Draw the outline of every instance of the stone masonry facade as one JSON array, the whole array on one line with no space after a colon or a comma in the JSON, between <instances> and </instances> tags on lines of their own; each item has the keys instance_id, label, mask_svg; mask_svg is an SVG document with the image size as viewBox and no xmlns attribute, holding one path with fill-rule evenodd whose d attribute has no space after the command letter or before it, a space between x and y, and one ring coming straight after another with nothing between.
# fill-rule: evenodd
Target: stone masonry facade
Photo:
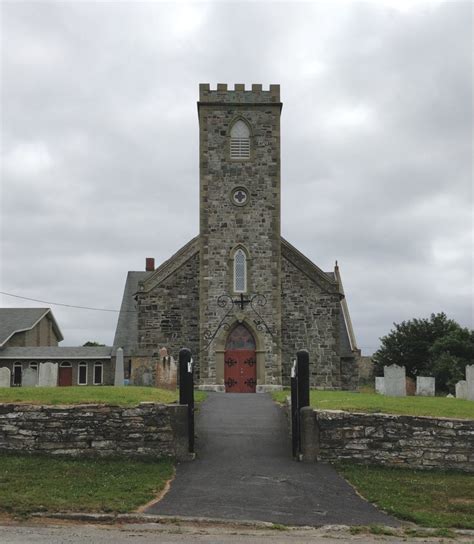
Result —
<instances>
[{"instance_id":1,"label":"stone masonry facade","mask_svg":"<svg viewBox=\"0 0 474 544\"><path fill-rule=\"evenodd\" d=\"M141 285L137 297L138 323L138 352L132 359L132 373L149 372L149 383L145 380L134 380L145 385L151 385L155 383L155 371L159 358L159 349L164 346L177 360L179 351L183 344L183 339L186 339L186 344L192 352L196 363L196 368L199 369L199 338L199 255L195 250L183 255L175 268L155 275Z\"/></svg>"},{"instance_id":2,"label":"stone masonry facade","mask_svg":"<svg viewBox=\"0 0 474 544\"><path fill-rule=\"evenodd\" d=\"M124 407L101 405L53 406L47 405L0 404L0 451L8 452L37 453L52 455L65 455L75 457L109 457L113 456L136 457L172 457L179 460L188 458L187 412L186 406L143 403L136 407Z\"/></svg>"},{"instance_id":3,"label":"stone masonry facade","mask_svg":"<svg viewBox=\"0 0 474 544\"><path fill-rule=\"evenodd\" d=\"M263 91L260 86L253 86L250 92L237 85L234 90L227 90L227 85L218 85L217 90L211 91L208 85L201 85L199 106L200 158L200 321L201 350L205 345L205 330L215 330L223 314L217 303L218 297L226 293L232 294L232 251L240 245L248 256L248 293L258 293L266 298L266 305L260 309L269 329L279 335L281 330L280 274L281 270L280 219L280 118L281 106L279 85L270 86L270 91ZM280 348L272 337L267 334L261 337L261 347L264 351L265 383L271 385L281 385ZM250 131L250 160L234 160L230 158L230 129L239 118L246 123ZM213 385L216 380L216 353L211 345L201 356L201 383ZM246 206L236 206L231 199L232 190L241 186L248 191L249 198Z\"/></svg>"},{"instance_id":4,"label":"stone masonry facade","mask_svg":"<svg viewBox=\"0 0 474 544\"><path fill-rule=\"evenodd\" d=\"M133 294L137 306L122 303L125 309L135 307L138 314L137 343L125 355L132 360L132 384L155 385L159 349L164 346L177 361L180 347L189 347L193 355L198 385L204 389L224 389L224 357L227 336L235 325L242 322L254 336L256 347L257 391L274 389L289 385L291 363L298 349L308 349L310 356L312 386L325 389L357 389L357 372L356 357L359 353L354 339L348 341L352 328L347 326L348 309L340 303L344 296L339 274L324 272L281 237L280 118L282 108L279 85L270 85L269 90L263 90L261 85L252 85L250 90L238 84L232 89L221 83L212 91L208 84L201 84L198 106L200 145L199 159L200 177L200 233L165 263L143 276ZM231 153L231 131L237 122L248 128L249 156L236 158ZM244 251L246 258L246 287L243 292L234 290L234 253ZM244 203L237 202L232 196L241 189L248 195ZM126 310L120 320L120 331L131 331L134 326L127 328ZM229 303L242 295L248 301L244 307ZM121 335L117 333L114 345L123 346ZM130 284L126 284L125 293L130 293ZM215 333L211 344L208 338Z\"/></svg>"},{"instance_id":5,"label":"stone masonry facade","mask_svg":"<svg viewBox=\"0 0 474 544\"><path fill-rule=\"evenodd\" d=\"M474 420L469 420L382 414L352 413L341 411L327 411L304 408L302 412L302 428L303 458L306 462L319 460L333 462L348 461L356 463L406 467L420 469L454 469L474 473Z\"/></svg>"}]
</instances>

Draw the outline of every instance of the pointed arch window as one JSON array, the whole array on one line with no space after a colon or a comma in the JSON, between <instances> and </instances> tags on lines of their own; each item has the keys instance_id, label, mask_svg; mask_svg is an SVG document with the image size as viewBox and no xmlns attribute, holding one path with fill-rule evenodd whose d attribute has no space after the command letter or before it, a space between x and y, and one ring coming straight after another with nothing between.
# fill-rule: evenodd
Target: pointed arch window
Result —
<instances>
[{"instance_id":1,"label":"pointed arch window","mask_svg":"<svg viewBox=\"0 0 474 544\"><path fill-rule=\"evenodd\" d=\"M239 293L245 293L247 290L247 257L244 251L240 248L235 251L234 256L234 292Z\"/></svg>"},{"instance_id":2,"label":"pointed arch window","mask_svg":"<svg viewBox=\"0 0 474 544\"><path fill-rule=\"evenodd\" d=\"M230 155L231 159L246 160L250 158L250 130L247 124L242 120L237 120L231 128L230 137Z\"/></svg>"}]
</instances>

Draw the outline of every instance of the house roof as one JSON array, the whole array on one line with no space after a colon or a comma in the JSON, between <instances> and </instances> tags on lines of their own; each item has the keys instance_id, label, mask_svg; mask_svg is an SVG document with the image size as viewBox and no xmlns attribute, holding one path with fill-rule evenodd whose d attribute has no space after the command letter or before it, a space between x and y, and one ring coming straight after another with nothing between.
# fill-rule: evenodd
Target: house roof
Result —
<instances>
[{"instance_id":1,"label":"house roof","mask_svg":"<svg viewBox=\"0 0 474 544\"><path fill-rule=\"evenodd\" d=\"M134 297L138 290L138 283L145 280L155 272L135 271L129 271L127 277L119 315L117 325L116 331L113 343L114 351L119 347L123 348L125 357L136 350L138 338L138 314L136 310L136 303Z\"/></svg>"},{"instance_id":2,"label":"house roof","mask_svg":"<svg viewBox=\"0 0 474 544\"><path fill-rule=\"evenodd\" d=\"M0 351L0 359L59 359L63 360L78 359L110 359L113 347L109 346L83 346L79 347L55 346L47 346L45 347L7 347Z\"/></svg>"},{"instance_id":3,"label":"house roof","mask_svg":"<svg viewBox=\"0 0 474 544\"><path fill-rule=\"evenodd\" d=\"M51 319L55 333L59 341L63 340L63 336L50 308L0 308L0 347L4 345L14 334L30 330L34 328L38 322L46 316Z\"/></svg>"}]
</instances>

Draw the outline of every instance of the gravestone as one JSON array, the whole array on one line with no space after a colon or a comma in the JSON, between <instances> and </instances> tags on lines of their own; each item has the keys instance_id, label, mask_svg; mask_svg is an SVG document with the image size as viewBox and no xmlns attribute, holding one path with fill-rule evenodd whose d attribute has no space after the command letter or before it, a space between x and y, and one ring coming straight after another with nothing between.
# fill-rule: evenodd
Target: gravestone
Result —
<instances>
[{"instance_id":1,"label":"gravestone","mask_svg":"<svg viewBox=\"0 0 474 544\"><path fill-rule=\"evenodd\" d=\"M385 394L384 379L384 377L376 377L375 380L375 389L376 393L383 395Z\"/></svg>"},{"instance_id":2,"label":"gravestone","mask_svg":"<svg viewBox=\"0 0 474 544\"><path fill-rule=\"evenodd\" d=\"M38 383L38 373L37 369L33 368L27 368L23 371L22 378L22 386L25 387L33 387L37 385Z\"/></svg>"},{"instance_id":3,"label":"gravestone","mask_svg":"<svg viewBox=\"0 0 474 544\"><path fill-rule=\"evenodd\" d=\"M463 399L467 399L467 382L466 380L462 380L458 382L457 382L455 386L456 398Z\"/></svg>"},{"instance_id":4,"label":"gravestone","mask_svg":"<svg viewBox=\"0 0 474 544\"><path fill-rule=\"evenodd\" d=\"M466 374L467 390L467 400L469 400L474 401L474 364L466 366L466 371L465 369Z\"/></svg>"},{"instance_id":5,"label":"gravestone","mask_svg":"<svg viewBox=\"0 0 474 544\"><path fill-rule=\"evenodd\" d=\"M58 363L46 362L44 363L40 363L39 367L39 371L38 386L43 387L56 387L58 380Z\"/></svg>"},{"instance_id":6,"label":"gravestone","mask_svg":"<svg viewBox=\"0 0 474 544\"><path fill-rule=\"evenodd\" d=\"M162 347L159 352L159 359L156 365L156 386L162 388L175 390L177 386L177 365L173 357L169 355L166 347Z\"/></svg>"},{"instance_id":7,"label":"gravestone","mask_svg":"<svg viewBox=\"0 0 474 544\"><path fill-rule=\"evenodd\" d=\"M435 396L435 377L427 377L417 376L416 383L416 396Z\"/></svg>"},{"instance_id":8,"label":"gravestone","mask_svg":"<svg viewBox=\"0 0 474 544\"><path fill-rule=\"evenodd\" d=\"M11 372L9 368L3 367L4 368L0 368L0 387L10 387L11 383Z\"/></svg>"},{"instance_id":9,"label":"gravestone","mask_svg":"<svg viewBox=\"0 0 474 544\"><path fill-rule=\"evenodd\" d=\"M384 386L385 392L383 393L387 396L391 396L400 397L406 396L406 374L404 366L399 366L395 364L388 366L384 366Z\"/></svg>"},{"instance_id":10,"label":"gravestone","mask_svg":"<svg viewBox=\"0 0 474 544\"><path fill-rule=\"evenodd\" d=\"M114 382L114 386L124 386L124 366L123 349L119 347L116 352L115 371Z\"/></svg>"}]
</instances>

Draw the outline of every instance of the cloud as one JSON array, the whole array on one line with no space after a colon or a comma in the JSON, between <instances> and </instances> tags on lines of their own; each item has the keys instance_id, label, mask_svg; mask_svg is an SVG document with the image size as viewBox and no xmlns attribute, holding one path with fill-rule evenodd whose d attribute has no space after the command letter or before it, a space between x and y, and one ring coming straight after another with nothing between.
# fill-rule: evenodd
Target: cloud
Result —
<instances>
[{"instance_id":1,"label":"cloud","mask_svg":"<svg viewBox=\"0 0 474 544\"><path fill-rule=\"evenodd\" d=\"M467 2L386 2L371 3L175 3L7 3L2 6L2 187L1 276L2 290L53 301L104 308L119 308L127 270L143 270L146 255L162 262L198 232L198 132L196 106L199 82L280 83L284 105L282 113L282 234L325 270L338 258L359 344L370 353L394 322L443 310L466 326L472 323L472 92L471 5ZM111 343L117 315L55 307L67 344L78 344L90 339ZM2 305L18 306L18 300L2 297Z\"/></svg>"}]
</instances>

